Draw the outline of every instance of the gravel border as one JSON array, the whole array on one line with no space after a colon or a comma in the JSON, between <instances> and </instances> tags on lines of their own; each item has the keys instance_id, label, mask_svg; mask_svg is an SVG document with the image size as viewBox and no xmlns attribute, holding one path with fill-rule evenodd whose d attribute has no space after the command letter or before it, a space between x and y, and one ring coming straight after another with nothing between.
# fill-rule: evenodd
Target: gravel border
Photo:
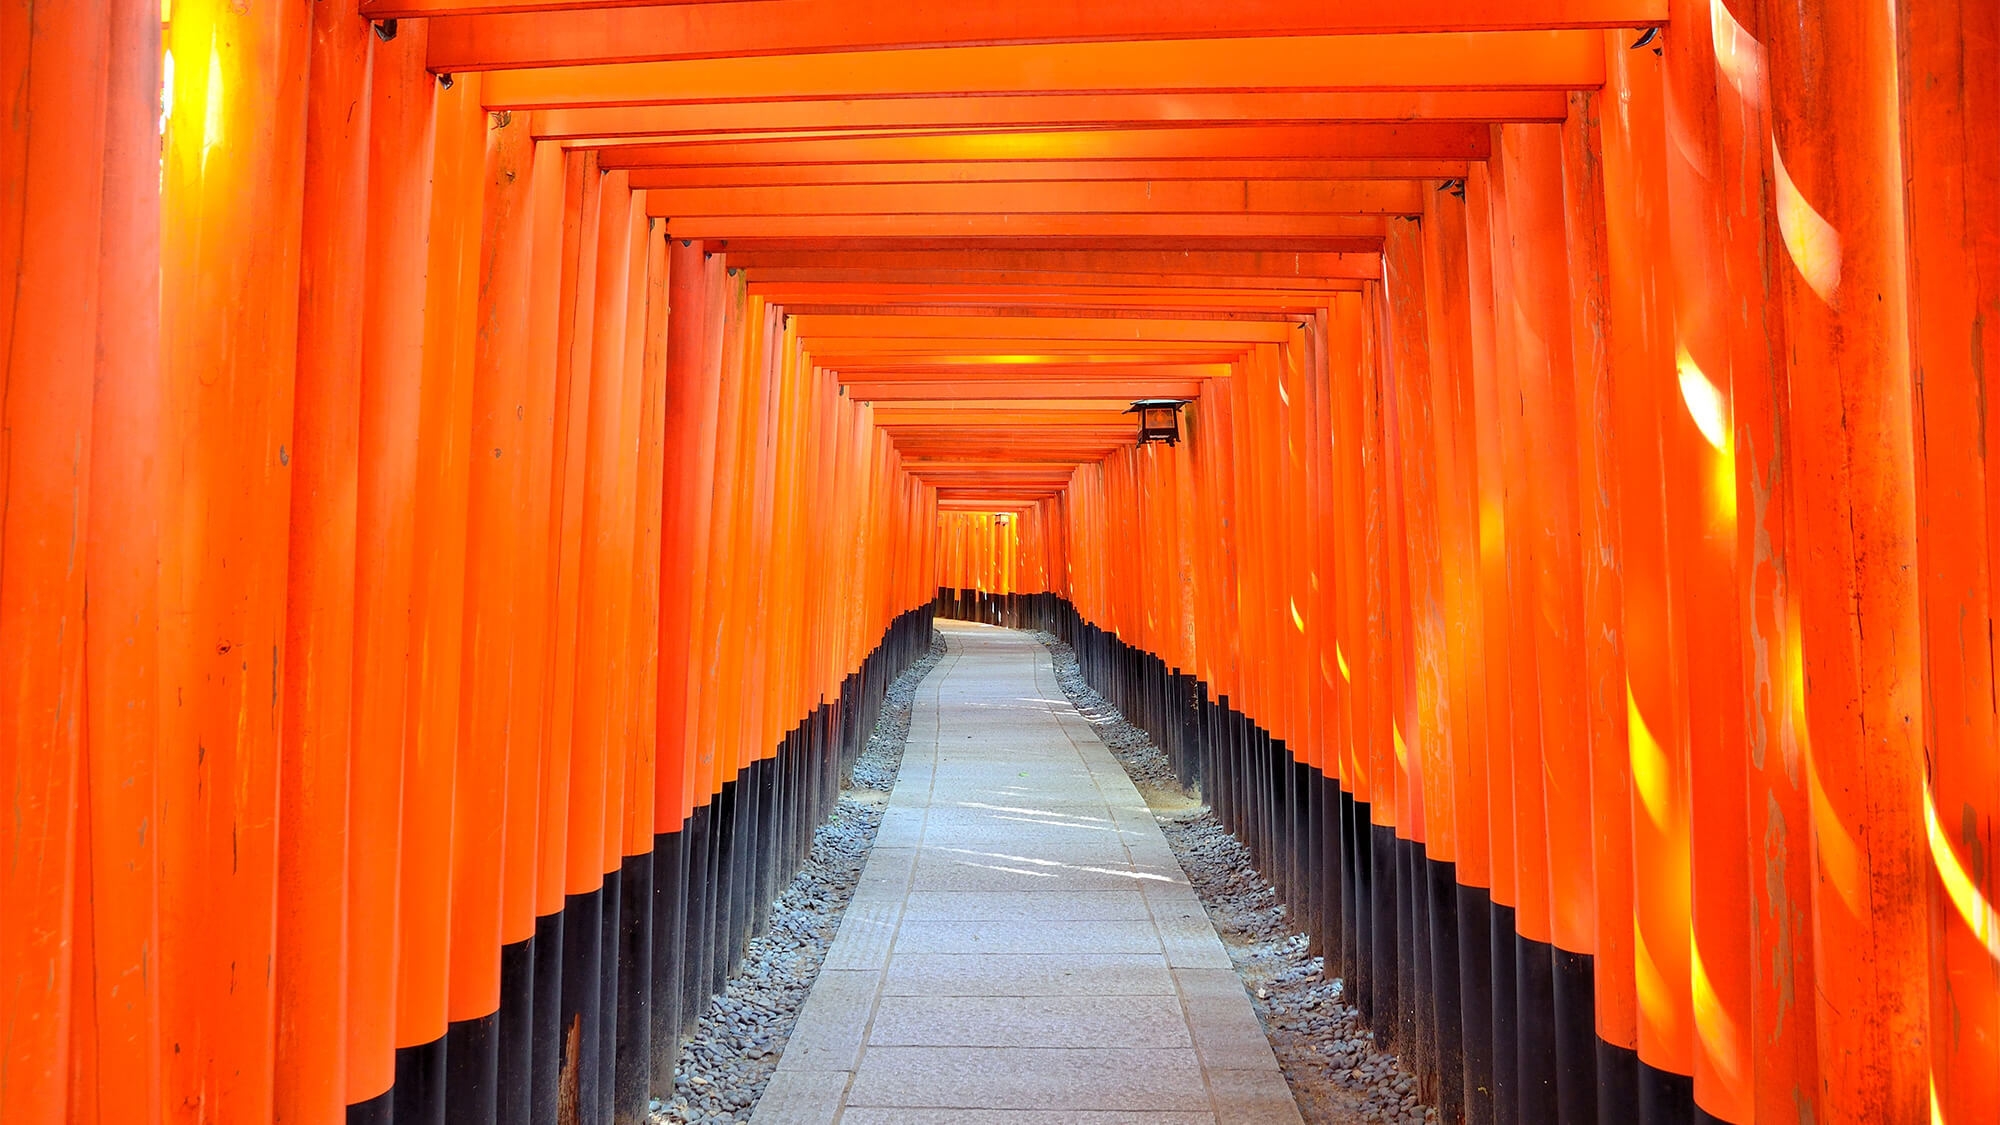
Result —
<instances>
[{"instance_id":1,"label":"gravel border","mask_svg":"<svg viewBox=\"0 0 2000 1125\"><path fill-rule=\"evenodd\" d=\"M1244 985L1307 1125L1349 1125L1354 1122L1417 1125L1439 1121L1436 1109L1418 1105L1414 1077L1399 1067L1396 1055L1379 1049L1356 1008L1342 1001L1342 981L1325 976L1322 958L1308 954L1306 936L1292 928L1288 911L1269 883L1252 869L1247 848L1223 829L1213 812L1181 788L1164 752L1084 681L1071 648L1047 632L1033 634L1052 654L1060 686L1133 780L1150 808L1217 930Z\"/></svg>"},{"instance_id":2,"label":"gravel border","mask_svg":"<svg viewBox=\"0 0 2000 1125\"><path fill-rule=\"evenodd\" d=\"M675 1097L651 1100L652 1125L747 1121L776 1069L802 1005L815 982L873 843L903 756L916 688L946 652L942 635L934 632L930 649L889 687L875 728L852 769L831 817L816 829L808 861L773 906L767 931L750 942L747 956L702 1017L683 1051L675 1075Z\"/></svg>"}]
</instances>

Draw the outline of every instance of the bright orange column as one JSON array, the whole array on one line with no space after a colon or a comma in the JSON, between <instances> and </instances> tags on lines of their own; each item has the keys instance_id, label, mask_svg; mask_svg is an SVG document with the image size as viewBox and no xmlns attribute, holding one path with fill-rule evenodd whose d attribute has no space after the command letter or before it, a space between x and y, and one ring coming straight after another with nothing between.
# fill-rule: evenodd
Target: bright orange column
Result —
<instances>
[{"instance_id":1,"label":"bright orange column","mask_svg":"<svg viewBox=\"0 0 2000 1125\"><path fill-rule=\"evenodd\" d=\"M109 36L95 384L93 404L88 530L85 543L87 719L92 927L88 974L95 995L77 994L77 1004L92 1004L94 1066L84 1070L80 1045L71 1121L105 1120L104 1106L149 1122L162 1117L159 943L159 609L160 509L164 501L160 453L167 430L162 408L159 257L160 185L156 170L160 23L144 6L129 6L112 13ZM85 1102L95 1093L96 1114Z\"/></svg>"},{"instance_id":2,"label":"bright orange column","mask_svg":"<svg viewBox=\"0 0 2000 1125\"><path fill-rule=\"evenodd\" d=\"M1466 235L1471 333L1469 409L1477 421L1474 427L1476 468L1473 484L1478 524L1478 560L1485 653L1482 665L1486 715L1489 887L1493 905L1512 908L1518 901L1513 820L1513 671L1509 659L1512 611L1507 595L1505 483L1501 436L1497 421L1499 348L1492 262L1491 183L1484 166L1475 166L1466 177Z\"/></svg>"},{"instance_id":3,"label":"bright orange column","mask_svg":"<svg viewBox=\"0 0 2000 1125\"><path fill-rule=\"evenodd\" d=\"M456 312L470 322L472 341L466 445L466 506L460 704L457 726L458 764L454 786L449 1014L453 1023L491 1015L499 1003L502 896L512 897L503 870L510 772L534 760L517 756L516 747L533 745L512 725L517 635L526 599L518 584L527 538L540 528L524 517L530 440L524 401L529 380L528 299L532 246L533 147L525 115L482 114L479 162L472 170L477 211L466 216L463 237L476 238L478 269L470 306Z\"/></svg>"},{"instance_id":4,"label":"bright orange column","mask_svg":"<svg viewBox=\"0 0 2000 1125\"><path fill-rule=\"evenodd\" d=\"M176 61L161 170L163 406L172 423L162 469L171 484L162 516L162 697L175 703L162 711L162 967L162 1020L181 1050L167 1052L162 1098L171 1120L231 1125L269 1121L274 1107L274 977L253 967L273 964L280 825L278 801L294 379L296 360L309 37L307 8L176 4L165 44Z\"/></svg>"},{"instance_id":5,"label":"bright orange column","mask_svg":"<svg viewBox=\"0 0 2000 1125\"><path fill-rule=\"evenodd\" d=\"M574 867L572 771L574 751L581 538L591 377L591 305L595 287L601 178L592 153L567 153L563 171L562 236L553 261L536 256L537 275L554 265L558 271L555 335L555 374L550 495L547 673L536 894L539 916L562 911L570 894L586 894L597 885L587 876L576 878Z\"/></svg>"},{"instance_id":6,"label":"bright orange column","mask_svg":"<svg viewBox=\"0 0 2000 1125\"><path fill-rule=\"evenodd\" d=\"M2000 473L1991 462L1991 427L2000 419L1981 373L2000 370L2000 114L2000 8L1980 3L1950 3L1898 12L1909 256L1918 493L1917 536L1926 664L1924 736L1929 770L1923 810L1929 857L1928 894L1932 1106L1935 1117L1949 1123L2000 1119L2000 873L1993 861L2000 836L2000 732L1996 729L1993 639L1978 628L1994 614L1993 566L2000 561Z\"/></svg>"},{"instance_id":7,"label":"bright orange column","mask_svg":"<svg viewBox=\"0 0 2000 1125\"><path fill-rule=\"evenodd\" d=\"M1821 1108L1826 1122L1920 1120L1928 1114L1930 1026L1926 977L1910 969L1927 962L1929 856L1925 841L1921 614L1917 590L1915 439L1895 27L1888 8L1842 0L1802 8L1792 0L1772 0L1766 22L1773 105L1774 168L1788 352L1800 582L1815 872L1812 920Z\"/></svg>"},{"instance_id":8,"label":"bright orange column","mask_svg":"<svg viewBox=\"0 0 2000 1125\"><path fill-rule=\"evenodd\" d=\"M362 350L357 325L365 308L372 34L343 3L313 8L307 113L296 381L291 440L292 490L283 679L276 956L275 1118L286 1121L336 1121L345 1118L346 1060L349 792L351 767Z\"/></svg>"},{"instance_id":9,"label":"bright orange column","mask_svg":"<svg viewBox=\"0 0 2000 1125\"><path fill-rule=\"evenodd\" d=\"M1600 95L1579 92L1570 96L1570 114L1563 125L1564 227L1568 248L1575 396L1578 532L1584 629L1579 639L1589 747L1595 924L1592 970L1596 1009L1595 1032L1605 1043L1631 1051L1637 1047L1636 1002L1632 949L1634 902L1627 677L1623 612L1625 553L1620 535L1617 403L1611 356L1615 344L1611 320ZM1599 1090L1613 1098L1625 1095L1629 1075L1598 1073Z\"/></svg>"},{"instance_id":10,"label":"bright orange column","mask_svg":"<svg viewBox=\"0 0 2000 1125\"><path fill-rule=\"evenodd\" d=\"M474 323L486 114L478 107L478 76L469 76L437 94L416 463L410 647L402 810L403 856L400 886L397 1047L430 1045L445 1034L449 1022L454 818L458 797L468 473Z\"/></svg>"},{"instance_id":11,"label":"bright orange column","mask_svg":"<svg viewBox=\"0 0 2000 1125\"><path fill-rule=\"evenodd\" d=\"M1706 591L1737 588L1736 493L1731 384L1736 352L1720 213L1723 175L1718 150L1715 50L1707 3L1682 2L1665 52L1666 162L1676 334L1677 404L1666 395L1661 422L1671 559L1687 655L1685 665L1690 798L1693 811L1690 968L1695 1020L1694 1095L1697 1106L1724 1121L1749 1121L1754 1062L1748 1040L1750 997L1749 877L1739 843L1748 833L1741 622L1732 600L1707 596Z\"/></svg>"},{"instance_id":12,"label":"bright orange column","mask_svg":"<svg viewBox=\"0 0 2000 1125\"><path fill-rule=\"evenodd\" d=\"M22 7L2 17L4 71L18 82L0 140L0 260L6 264L0 338L6 352L0 385L0 548L8 563L0 573L0 776L13 807L0 836L6 874L0 888L12 916L0 936L0 956L9 968L0 1003L7 1016L6 1057L20 1060L21 1076L0 1082L0 1115L34 1123L66 1120L75 1005L91 1020L95 998L74 992L80 905L88 926L90 855L79 858L77 807L90 793L83 712L86 560L76 548L87 522L98 314L109 11L99 4L67 4L50 11ZM77 902L79 876L85 879L85 901Z\"/></svg>"},{"instance_id":13,"label":"bright orange column","mask_svg":"<svg viewBox=\"0 0 2000 1125\"><path fill-rule=\"evenodd\" d=\"M530 181L529 196L515 236L526 241L526 288L518 307L523 323L504 334L506 342L521 349L526 370L517 406L526 428L518 449L523 462L512 549L517 551L514 650L508 699L507 788L502 868L501 941L507 946L526 941L540 930L539 918L556 912L556 905L545 905L543 857L550 747L548 702L552 671L548 656L553 629L554 535L561 525L553 503L557 477L557 411L558 343L568 187L563 151L552 143L535 143L528 168L508 170Z\"/></svg>"},{"instance_id":14,"label":"bright orange column","mask_svg":"<svg viewBox=\"0 0 2000 1125\"><path fill-rule=\"evenodd\" d=\"M1630 768L1634 904L1632 958L1637 1007L1637 1047L1640 1064L1675 1075L1692 1076L1693 1013L1689 974L1689 811L1683 778L1681 680L1671 589L1660 430L1667 407L1675 404L1670 278L1659 57L1607 36L1611 73L1604 118L1604 170L1612 381L1621 543L1624 549L1623 629L1626 669L1627 751Z\"/></svg>"},{"instance_id":15,"label":"bright orange column","mask_svg":"<svg viewBox=\"0 0 2000 1125\"><path fill-rule=\"evenodd\" d=\"M348 856L348 1027L346 1100L353 1105L386 1095L393 1082L396 1035L403 791L422 380L423 312L427 267L425 236L430 214L434 80L424 68L422 25L412 25L396 41L376 47L370 93L369 213L382 218L369 224L361 332L359 448L357 482L354 653Z\"/></svg>"}]
</instances>

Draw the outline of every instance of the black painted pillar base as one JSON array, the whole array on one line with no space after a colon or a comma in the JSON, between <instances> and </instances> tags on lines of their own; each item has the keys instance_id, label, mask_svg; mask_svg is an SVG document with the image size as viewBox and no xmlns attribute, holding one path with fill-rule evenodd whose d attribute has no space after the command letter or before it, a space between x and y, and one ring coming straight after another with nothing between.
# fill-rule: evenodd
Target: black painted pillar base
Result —
<instances>
[{"instance_id":1,"label":"black painted pillar base","mask_svg":"<svg viewBox=\"0 0 2000 1125\"><path fill-rule=\"evenodd\" d=\"M1636 1119L1639 1102L1639 1064L1635 1049L1618 1047L1599 1038L1597 1042L1598 1112L1601 1125L1614 1125Z\"/></svg>"},{"instance_id":2,"label":"black painted pillar base","mask_svg":"<svg viewBox=\"0 0 2000 1125\"><path fill-rule=\"evenodd\" d=\"M1491 951L1493 905L1487 888L1456 886L1460 983L1461 1039L1464 1062L1464 1119L1468 1125L1493 1125L1495 1119L1494 1000L1494 973Z\"/></svg>"},{"instance_id":3,"label":"black painted pillar base","mask_svg":"<svg viewBox=\"0 0 2000 1125\"><path fill-rule=\"evenodd\" d=\"M559 1052L558 1105L574 1105L597 1121L596 1110L606 1101L600 1091L601 998L602 983L602 911L604 895L601 889L568 896L565 903L563 983L559 1015Z\"/></svg>"},{"instance_id":4,"label":"black painted pillar base","mask_svg":"<svg viewBox=\"0 0 2000 1125\"><path fill-rule=\"evenodd\" d=\"M445 1040L446 1106L446 1125L492 1125L497 1120L499 1095L499 1019L496 1015L450 1023Z\"/></svg>"},{"instance_id":5,"label":"black painted pillar base","mask_svg":"<svg viewBox=\"0 0 2000 1125\"><path fill-rule=\"evenodd\" d=\"M655 835L653 858L653 914L650 1090L656 1094L670 1092L679 1055L684 995L686 876L686 821L679 831Z\"/></svg>"},{"instance_id":6,"label":"black painted pillar base","mask_svg":"<svg viewBox=\"0 0 2000 1125\"><path fill-rule=\"evenodd\" d=\"M1515 953L1515 907L1494 902L1490 914L1489 947L1492 987L1492 1019L1494 1111L1495 1125L1523 1125L1519 1113L1517 969Z\"/></svg>"},{"instance_id":7,"label":"black painted pillar base","mask_svg":"<svg viewBox=\"0 0 2000 1125\"><path fill-rule=\"evenodd\" d=\"M1464 1022L1456 870L1456 863L1426 859L1424 870L1428 877L1427 900L1431 962L1430 978L1433 1048L1433 1064L1437 1078L1434 1102L1443 1121L1453 1122L1463 1119L1465 1098L1462 1032Z\"/></svg>"},{"instance_id":8,"label":"black painted pillar base","mask_svg":"<svg viewBox=\"0 0 2000 1125\"><path fill-rule=\"evenodd\" d=\"M1401 1003L1396 889L1397 843L1394 827L1370 823L1367 827L1370 838L1373 964L1371 975L1376 1009L1370 1022L1378 1042L1395 1050L1403 1048L1397 1039Z\"/></svg>"},{"instance_id":9,"label":"black painted pillar base","mask_svg":"<svg viewBox=\"0 0 2000 1125\"><path fill-rule=\"evenodd\" d=\"M1692 1125L1695 1111L1692 1088L1692 1077L1658 1069L1639 1059L1638 1066L1638 1120L1641 1125Z\"/></svg>"},{"instance_id":10,"label":"black painted pillar base","mask_svg":"<svg viewBox=\"0 0 2000 1125\"><path fill-rule=\"evenodd\" d=\"M564 979L566 910L537 918L536 934L533 940L533 1008L530 1086L530 1125L556 1120L563 1060L562 1005Z\"/></svg>"},{"instance_id":11,"label":"black painted pillar base","mask_svg":"<svg viewBox=\"0 0 2000 1125\"><path fill-rule=\"evenodd\" d=\"M1515 939L1517 1021L1516 1025L1518 1110L1521 1122L1558 1122L1557 1075L1553 971L1550 945L1520 936L1517 931Z\"/></svg>"},{"instance_id":12,"label":"black painted pillar base","mask_svg":"<svg viewBox=\"0 0 2000 1125\"><path fill-rule=\"evenodd\" d=\"M397 1049L395 1057L395 1082L392 1092L392 1118L396 1125L444 1125L446 1096L446 1036L424 1044Z\"/></svg>"},{"instance_id":13,"label":"black painted pillar base","mask_svg":"<svg viewBox=\"0 0 2000 1125\"><path fill-rule=\"evenodd\" d=\"M535 990L535 937L502 946L497 1063L499 1083L497 1125L533 1125L532 1083L536 1021Z\"/></svg>"},{"instance_id":14,"label":"black painted pillar base","mask_svg":"<svg viewBox=\"0 0 2000 1125\"><path fill-rule=\"evenodd\" d=\"M394 1088L392 1084L391 1089L365 1101L346 1106L345 1125L394 1125Z\"/></svg>"},{"instance_id":15,"label":"black painted pillar base","mask_svg":"<svg viewBox=\"0 0 2000 1125\"><path fill-rule=\"evenodd\" d=\"M1559 1125L1597 1125L1599 1085L1597 1071L1598 1047L1595 1018L1594 962L1590 956L1552 947L1554 1026Z\"/></svg>"},{"instance_id":16,"label":"black painted pillar base","mask_svg":"<svg viewBox=\"0 0 2000 1125\"><path fill-rule=\"evenodd\" d=\"M640 855L625 857L614 877L619 886L619 908L616 947L617 976L614 981L615 1049L612 1118L618 1125L646 1125L651 1087L653 968L653 882L652 853Z\"/></svg>"}]
</instances>

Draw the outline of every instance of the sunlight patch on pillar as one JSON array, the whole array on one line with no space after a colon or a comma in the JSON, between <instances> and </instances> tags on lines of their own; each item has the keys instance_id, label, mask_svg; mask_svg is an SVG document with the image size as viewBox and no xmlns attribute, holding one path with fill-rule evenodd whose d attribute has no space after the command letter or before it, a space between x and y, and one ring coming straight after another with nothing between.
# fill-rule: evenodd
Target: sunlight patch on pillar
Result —
<instances>
[{"instance_id":1,"label":"sunlight patch on pillar","mask_svg":"<svg viewBox=\"0 0 2000 1125\"><path fill-rule=\"evenodd\" d=\"M1930 852L1947 898L1961 918L1995 961L2000 963L2000 916L1960 860L1940 824L1933 792L1927 782L1925 789L1925 823Z\"/></svg>"},{"instance_id":2,"label":"sunlight patch on pillar","mask_svg":"<svg viewBox=\"0 0 2000 1125\"><path fill-rule=\"evenodd\" d=\"M1695 425L1712 448L1723 450L1729 434L1728 408L1718 389L1685 349L1677 348L1676 364L1679 385L1684 404Z\"/></svg>"},{"instance_id":3,"label":"sunlight patch on pillar","mask_svg":"<svg viewBox=\"0 0 2000 1125\"><path fill-rule=\"evenodd\" d=\"M1743 100L1752 104L1758 104L1763 86L1764 50L1761 44L1741 26L1722 0L1710 0L1711 20L1711 35L1718 71Z\"/></svg>"},{"instance_id":4,"label":"sunlight patch on pillar","mask_svg":"<svg viewBox=\"0 0 2000 1125\"><path fill-rule=\"evenodd\" d=\"M1739 1087L1743 1078L1743 1060L1736 1049L1740 1035L1736 1022L1725 1009L1706 971L1698 943L1690 933L1690 945L1693 1011L1697 1035L1708 1055L1731 1088Z\"/></svg>"},{"instance_id":5,"label":"sunlight patch on pillar","mask_svg":"<svg viewBox=\"0 0 2000 1125\"><path fill-rule=\"evenodd\" d=\"M1640 1009L1647 1023L1661 1032L1664 1037L1672 1038L1677 1025L1676 1010L1669 986L1662 975L1647 943L1636 911L1633 920L1635 989Z\"/></svg>"},{"instance_id":6,"label":"sunlight patch on pillar","mask_svg":"<svg viewBox=\"0 0 2000 1125\"><path fill-rule=\"evenodd\" d=\"M1835 305L1841 277L1842 251L1838 233L1805 199L1791 179L1773 137L1772 155L1777 194L1777 215L1781 236L1789 255L1804 281L1826 304Z\"/></svg>"},{"instance_id":7,"label":"sunlight patch on pillar","mask_svg":"<svg viewBox=\"0 0 2000 1125\"><path fill-rule=\"evenodd\" d=\"M1667 827L1669 808L1669 768L1663 752L1641 713L1628 681L1627 689L1628 711L1628 739L1633 785L1655 827L1664 833Z\"/></svg>"},{"instance_id":8,"label":"sunlight patch on pillar","mask_svg":"<svg viewBox=\"0 0 2000 1125\"><path fill-rule=\"evenodd\" d=\"M204 171L209 154L224 138L223 114L225 90L219 46L212 34L208 64L207 85L204 97L205 111L202 150L202 162Z\"/></svg>"}]
</instances>

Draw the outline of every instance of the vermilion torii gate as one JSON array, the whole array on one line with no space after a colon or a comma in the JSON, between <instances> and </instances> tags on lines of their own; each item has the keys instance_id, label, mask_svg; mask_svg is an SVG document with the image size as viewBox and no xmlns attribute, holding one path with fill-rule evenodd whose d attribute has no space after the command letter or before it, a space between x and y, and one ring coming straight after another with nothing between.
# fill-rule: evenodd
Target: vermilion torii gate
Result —
<instances>
[{"instance_id":1,"label":"vermilion torii gate","mask_svg":"<svg viewBox=\"0 0 2000 1125\"><path fill-rule=\"evenodd\" d=\"M2000 484L1985 463L2000 359L2000 10L1988 0L1407 0L1403 3L735 0L22 0L0 15L0 781L0 1119L13 1122L635 1121L671 1076L683 1029L734 961L938 606L1059 628L1150 725L1208 769L1200 784L1256 846L1301 923L1450 1121L1991 1122L2000 1118L2000 736L1992 624ZM1136 446L1129 403L1186 398L1180 444Z\"/></svg>"}]
</instances>

